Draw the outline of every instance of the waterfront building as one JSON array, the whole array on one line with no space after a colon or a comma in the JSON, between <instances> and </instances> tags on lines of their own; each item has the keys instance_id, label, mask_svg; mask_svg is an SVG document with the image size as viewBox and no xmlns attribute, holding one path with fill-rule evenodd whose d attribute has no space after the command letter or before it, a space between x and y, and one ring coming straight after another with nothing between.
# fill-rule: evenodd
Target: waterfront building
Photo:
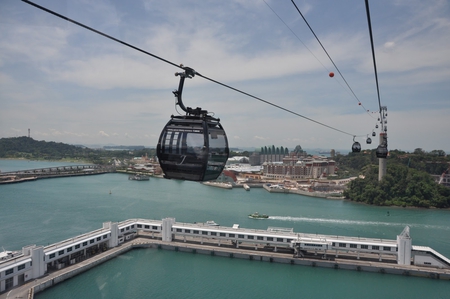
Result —
<instances>
[{"instance_id":1,"label":"waterfront building","mask_svg":"<svg viewBox=\"0 0 450 299\"><path fill-rule=\"evenodd\" d=\"M335 173L335 161L320 157L312 158L305 158L301 159L298 157L291 155L291 156L282 158L282 162L265 162L263 165L263 175L268 178L273 179L291 179L295 180L299 179L316 178L321 178L325 176L332 175Z\"/></svg>"},{"instance_id":2,"label":"waterfront building","mask_svg":"<svg viewBox=\"0 0 450 299\"><path fill-rule=\"evenodd\" d=\"M102 228L47 246L32 245L24 247L20 251L0 253L0 293L71 265L78 263L109 249L114 248L139 236L155 240L159 249L164 241L166 247L169 242L182 242L184 247L193 246L196 251L215 252L210 246L232 245L236 249L246 250L248 254L238 251L243 258L253 256L256 252L267 257L269 262L276 261L271 253L275 253L280 249L289 254L278 257L279 262L295 264L295 258L312 258L315 266L332 267L340 266L336 261L329 260L328 256L340 257L346 260L347 265L359 271L366 269L373 272L382 269L388 273L410 275L417 270L417 276L430 275L439 275L443 279L449 279L450 260L430 247L412 245L412 240L408 226L398 235L396 240L309 234L295 232L291 229L269 228L265 230L245 229L236 225L232 227L212 226L201 223L177 223L174 218L165 218L161 220L131 219L120 222L104 222ZM80 272L81 270L55 281L51 279L43 284L42 289L50 286ZM361 257L372 260L370 265L357 263ZM227 256L238 255L234 250L223 248ZM382 261L386 259L391 263L392 267ZM174 250L178 250L180 245L175 245ZM268 252L264 254L264 247ZM189 239L191 243L185 243ZM210 244L204 246L204 242Z\"/></svg>"}]
</instances>

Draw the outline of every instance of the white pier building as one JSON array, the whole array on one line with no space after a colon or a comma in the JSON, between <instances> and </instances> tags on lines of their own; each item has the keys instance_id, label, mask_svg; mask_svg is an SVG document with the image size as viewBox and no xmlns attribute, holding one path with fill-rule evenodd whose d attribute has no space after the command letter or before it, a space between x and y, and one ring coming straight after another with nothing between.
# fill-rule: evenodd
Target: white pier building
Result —
<instances>
[{"instance_id":1,"label":"white pier building","mask_svg":"<svg viewBox=\"0 0 450 299\"><path fill-rule=\"evenodd\" d=\"M412 245L412 241L408 227L394 240L339 236L297 233L292 230L272 228L265 230L260 230L240 228L236 225L229 227L192 223L177 223L174 218L166 218L162 220L132 219L120 222L104 222L102 228L47 246L32 245L23 247L21 251L9 251L0 253L0 293L31 280L41 277L50 271L54 271L79 262L107 249L115 247L137 235L150 238L157 238L164 242L184 242L189 241L201 244L205 242L212 243L218 246L224 245L257 250L268 250L290 252L296 257L300 258L306 255L317 255L324 259L331 256L351 254L358 259L363 256L376 256L380 262L384 259L395 260L400 265L444 269L450 269L450 260L429 247Z\"/></svg>"}]
</instances>

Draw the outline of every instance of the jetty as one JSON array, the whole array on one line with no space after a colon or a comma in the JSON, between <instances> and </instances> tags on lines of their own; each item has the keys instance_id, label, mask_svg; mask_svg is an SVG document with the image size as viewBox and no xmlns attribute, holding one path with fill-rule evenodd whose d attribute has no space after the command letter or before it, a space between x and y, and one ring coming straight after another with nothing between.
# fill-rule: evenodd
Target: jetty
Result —
<instances>
[{"instance_id":1,"label":"jetty","mask_svg":"<svg viewBox=\"0 0 450 299\"><path fill-rule=\"evenodd\" d=\"M103 174L108 173L115 172L115 167L111 166L106 166L93 164L85 165L74 165L53 167L34 169L13 171L9 172L4 172L0 173L0 184L5 184L22 182L31 181L39 179L52 178L64 177L81 176Z\"/></svg>"},{"instance_id":2,"label":"jetty","mask_svg":"<svg viewBox=\"0 0 450 299\"><path fill-rule=\"evenodd\" d=\"M161 220L131 219L120 222L104 222L102 228L47 246L32 245L23 247L21 251L10 251L0 256L0 298L33 298L34 294L53 286L117 256L135 248L150 248L208 255L229 258L233 258L307 266L422 277L435 279L450 280L450 260L429 247L412 245L409 227L405 228L395 240L297 233L290 229L276 229L260 230L240 228L238 224L232 227L220 226L210 226L194 223L179 223L173 218L165 218Z\"/></svg>"}]
</instances>

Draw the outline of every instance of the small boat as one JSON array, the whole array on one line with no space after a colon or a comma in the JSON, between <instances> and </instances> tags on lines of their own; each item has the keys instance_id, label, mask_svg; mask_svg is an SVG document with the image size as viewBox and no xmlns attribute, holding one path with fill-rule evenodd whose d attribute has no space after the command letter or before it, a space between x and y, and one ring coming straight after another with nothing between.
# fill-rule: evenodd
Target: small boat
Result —
<instances>
[{"instance_id":1,"label":"small boat","mask_svg":"<svg viewBox=\"0 0 450 299\"><path fill-rule=\"evenodd\" d=\"M231 189L234 187L229 183L220 182L212 181L204 181L206 182L202 182L202 184L209 186L221 188L226 189Z\"/></svg>"},{"instance_id":2,"label":"small boat","mask_svg":"<svg viewBox=\"0 0 450 299\"><path fill-rule=\"evenodd\" d=\"M254 219L265 219L269 218L269 216L265 214L260 214L257 212L256 212L252 214L249 214L249 218Z\"/></svg>"},{"instance_id":3,"label":"small boat","mask_svg":"<svg viewBox=\"0 0 450 299\"><path fill-rule=\"evenodd\" d=\"M207 221L206 220L205 225L212 226L218 226L220 225L215 222L216 221L209 220L211 221Z\"/></svg>"},{"instance_id":4,"label":"small boat","mask_svg":"<svg viewBox=\"0 0 450 299\"><path fill-rule=\"evenodd\" d=\"M250 187L246 184L243 184L243 187L246 191L250 191Z\"/></svg>"},{"instance_id":5,"label":"small boat","mask_svg":"<svg viewBox=\"0 0 450 299\"><path fill-rule=\"evenodd\" d=\"M149 177L145 175L137 174L133 175L130 175L128 179L131 180L144 181L148 181L149 179Z\"/></svg>"}]
</instances>

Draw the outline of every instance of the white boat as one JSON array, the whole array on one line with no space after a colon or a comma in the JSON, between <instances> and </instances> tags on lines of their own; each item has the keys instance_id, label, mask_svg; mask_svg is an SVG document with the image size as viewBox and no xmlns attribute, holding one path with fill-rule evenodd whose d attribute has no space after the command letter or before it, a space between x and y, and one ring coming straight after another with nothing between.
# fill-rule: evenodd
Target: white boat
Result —
<instances>
[{"instance_id":1,"label":"white boat","mask_svg":"<svg viewBox=\"0 0 450 299\"><path fill-rule=\"evenodd\" d=\"M149 177L145 175L137 174L133 175L131 175L129 176L129 180L146 181L150 180L149 179Z\"/></svg>"},{"instance_id":2,"label":"white boat","mask_svg":"<svg viewBox=\"0 0 450 299\"><path fill-rule=\"evenodd\" d=\"M209 186L221 188L226 189L231 189L234 187L229 183L220 182L210 181L205 181L207 182L202 182L202 184Z\"/></svg>"},{"instance_id":3,"label":"white boat","mask_svg":"<svg viewBox=\"0 0 450 299\"><path fill-rule=\"evenodd\" d=\"M215 222L216 221L208 220L210 221L207 221L206 220L205 225L212 226L218 226L220 225Z\"/></svg>"},{"instance_id":4,"label":"white boat","mask_svg":"<svg viewBox=\"0 0 450 299\"><path fill-rule=\"evenodd\" d=\"M254 219L268 219L269 217L268 215L264 214L260 214L257 212L256 212L252 214L249 214L249 218Z\"/></svg>"},{"instance_id":5,"label":"white boat","mask_svg":"<svg viewBox=\"0 0 450 299\"><path fill-rule=\"evenodd\" d=\"M250 191L250 187L246 184L243 184L243 187L246 191Z\"/></svg>"}]
</instances>

